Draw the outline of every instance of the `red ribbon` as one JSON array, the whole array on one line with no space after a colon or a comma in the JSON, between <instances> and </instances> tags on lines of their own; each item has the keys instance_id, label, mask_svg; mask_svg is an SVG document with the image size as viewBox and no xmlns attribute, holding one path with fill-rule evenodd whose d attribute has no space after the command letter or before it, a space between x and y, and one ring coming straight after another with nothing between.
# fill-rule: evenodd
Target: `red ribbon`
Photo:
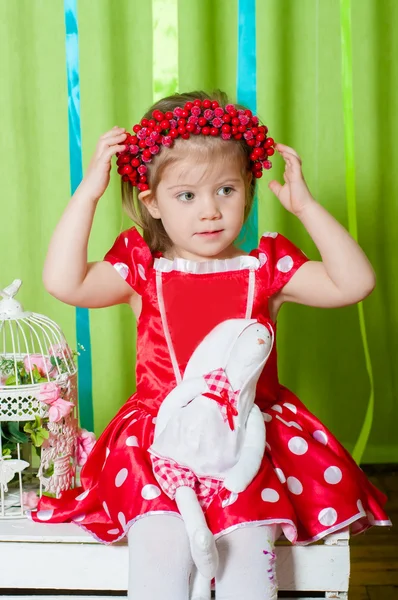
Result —
<instances>
[{"instance_id":1,"label":"red ribbon","mask_svg":"<svg viewBox=\"0 0 398 600\"><path fill-rule=\"evenodd\" d=\"M234 426L233 417L238 415L237 409L232 405L228 391L222 390L219 394L215 394L208 392L201 394L215 401L221 406L225 406L227 415L228 422L231 430L234 430Z\"/></svg>"}]
</instances>

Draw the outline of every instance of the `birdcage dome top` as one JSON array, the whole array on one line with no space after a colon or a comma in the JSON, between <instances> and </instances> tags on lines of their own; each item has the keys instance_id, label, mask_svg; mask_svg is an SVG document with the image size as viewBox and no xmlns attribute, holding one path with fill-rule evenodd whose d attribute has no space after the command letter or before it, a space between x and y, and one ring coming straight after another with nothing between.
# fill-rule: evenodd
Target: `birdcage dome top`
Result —
<instances>
[{"instance_id":1,"label":"birdcage dome top","mask_svg":"<svg viewBox=\"0 0 398 600\"><path fill-rule=\"evenodd\" d=\"M73 353L69 347L62 331L56 323L42 314L26 311L15 298L22 284L21 279L16 279L7 287L0 290L0 393L6 389L9 394L14 389L23 387L25 390L27 385L38 386L43 383L54 381L63 381L77 372Z\"/></svg>"}]
</instances>

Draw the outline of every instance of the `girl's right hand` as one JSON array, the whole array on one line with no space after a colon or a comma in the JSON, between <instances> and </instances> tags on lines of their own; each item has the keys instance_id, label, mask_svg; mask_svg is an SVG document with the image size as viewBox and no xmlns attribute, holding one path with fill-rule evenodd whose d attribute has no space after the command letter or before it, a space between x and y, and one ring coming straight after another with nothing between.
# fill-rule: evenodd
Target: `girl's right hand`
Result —
<instances>
[{"instance_id":1,"label":"girl's right hand","mask_svg":"<svg viewBox=\"0 0 398 600\"><path fill-rule=\"evenodd\" d=\"M79 186L80 189L92 199L96 201L103 195L108 186L110 180L111 160L113 155L124 150L126 146L122 144L127 135L125 128L115 126L109 131L102 135L99 140L94 154L90 162L86 172Z\"/></svg>"}]
</instances>

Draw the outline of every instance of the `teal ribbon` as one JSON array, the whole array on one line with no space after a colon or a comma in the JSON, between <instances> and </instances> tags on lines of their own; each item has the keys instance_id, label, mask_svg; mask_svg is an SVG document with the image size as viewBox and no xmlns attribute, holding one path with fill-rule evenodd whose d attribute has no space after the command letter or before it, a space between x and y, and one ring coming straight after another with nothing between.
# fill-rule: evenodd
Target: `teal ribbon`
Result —
<instances>
[{"instance_id":1,"label":"teal ribbon","mask_svg":"<svg viewBox=\"0 0 398 600\"><path fill-rule=\"evenodd\" d=\"M66 39L66 59L68 90L68 116L70 175L71 193L73 194L82 180L82 160L80 104L79 56L78 43L78 24L76 0L64 0ZM92 389L92 369L89 312L86 308L76 307L76 337L79 351L78 362L78 390L80 423L82 427L90 431L94 429L93 414Z\"/></svg>"},{"instance_id":2,"label":"teal ribbon","mask_svg":"<svg viewBox=\"0 0 398 600\"><path fill-rule=\"evenodd\" d=\"M238 5L238 46L237 69L237 101L250 109L253 113L257 113L257 92L256 63L256 0L239 0ZM254 199L253 206L248 218L237 240L239 245L244 251L248 252L257 246L258 242L258 205L257 196Z\"/></svg>"},{"instance_id":3,"label":"teal ribbon","mask_svg":"<svg viewBox=\"0 0 398 600\"><path fill-rule=\"evenodd\" d=\"M351 23L351 0L340 0L341 41L342 59L343 107L345 128L344 133L346 173L346 192L348 215L348 229L353 238L358 242L357 212L356 195L354 127L353 104L352 48L351 35L352 28ZM363 303L358 303L358 309L359 323L364 352L366 368L368 373L370 385L370 396L363 424L352 454L355 461L360 462L367 444L373 421L374 405L374 377L369 349Z\"/></svg>"}]
</instances>

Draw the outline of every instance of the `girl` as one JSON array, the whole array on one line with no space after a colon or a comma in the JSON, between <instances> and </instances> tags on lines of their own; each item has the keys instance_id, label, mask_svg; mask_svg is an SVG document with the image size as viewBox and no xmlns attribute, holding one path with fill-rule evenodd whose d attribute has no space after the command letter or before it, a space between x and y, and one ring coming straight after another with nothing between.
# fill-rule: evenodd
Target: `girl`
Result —
<instances>
[{"instance_id":1,"label":"girl","mask_svg":"<svg viewBox=\"0 0 398 600\"><path fill-rule=\"evenodd\" d=\"M76 306L96 308L128 302L138 319L136 390L101 435L81 472L81 488L65 492L59 500L43 497L36 513L31 514L34 521L76 522L102 542L109 544L127 536L129 544L129 598L139 599L187 600L192 562L187 535L173 498L162 491L155 478L148 450L153 441L156 416L163 399L177 385L195 348L215 326L231 318L270 319L274 325L282 303L293 302L321 307L338 307L359 302L372 291L376 279L366 256L342 226L312 197L302 175L300 158L294 150L279 143L274 146L285 161L284 186L274 180L268 185L284 207L302 222L322 255L322 262L311 261L280 233L264 233L257 248L246 254L234 245L251 208L257 179L270 164L274 142L250 111L229 104L225 96L197 92L167 97L154 105L131 135L117 126L102 136L87 171L53 234L44 270L44 283L49 292L62 301ZM234 494L221 485L205 512L207 524L215 538L219 556L216 584L217 600L276 599L274 542L282 532L293 544L308 544L350 525L352 533L360 533L372 525L391 525L383 509L387 498L372 485L337 440L291 392L279 384L274 348L257 383L256 403L263 412L268 441L259 472L244 492ZM117 155L124 204L131 218L143 228L143 238L134 227L120 234L102 262L87 263L88 240L97 203L108 186L112 155ZM198 482L188 478L186 485L196 486Z\"/></svg>"}]
</instances>

